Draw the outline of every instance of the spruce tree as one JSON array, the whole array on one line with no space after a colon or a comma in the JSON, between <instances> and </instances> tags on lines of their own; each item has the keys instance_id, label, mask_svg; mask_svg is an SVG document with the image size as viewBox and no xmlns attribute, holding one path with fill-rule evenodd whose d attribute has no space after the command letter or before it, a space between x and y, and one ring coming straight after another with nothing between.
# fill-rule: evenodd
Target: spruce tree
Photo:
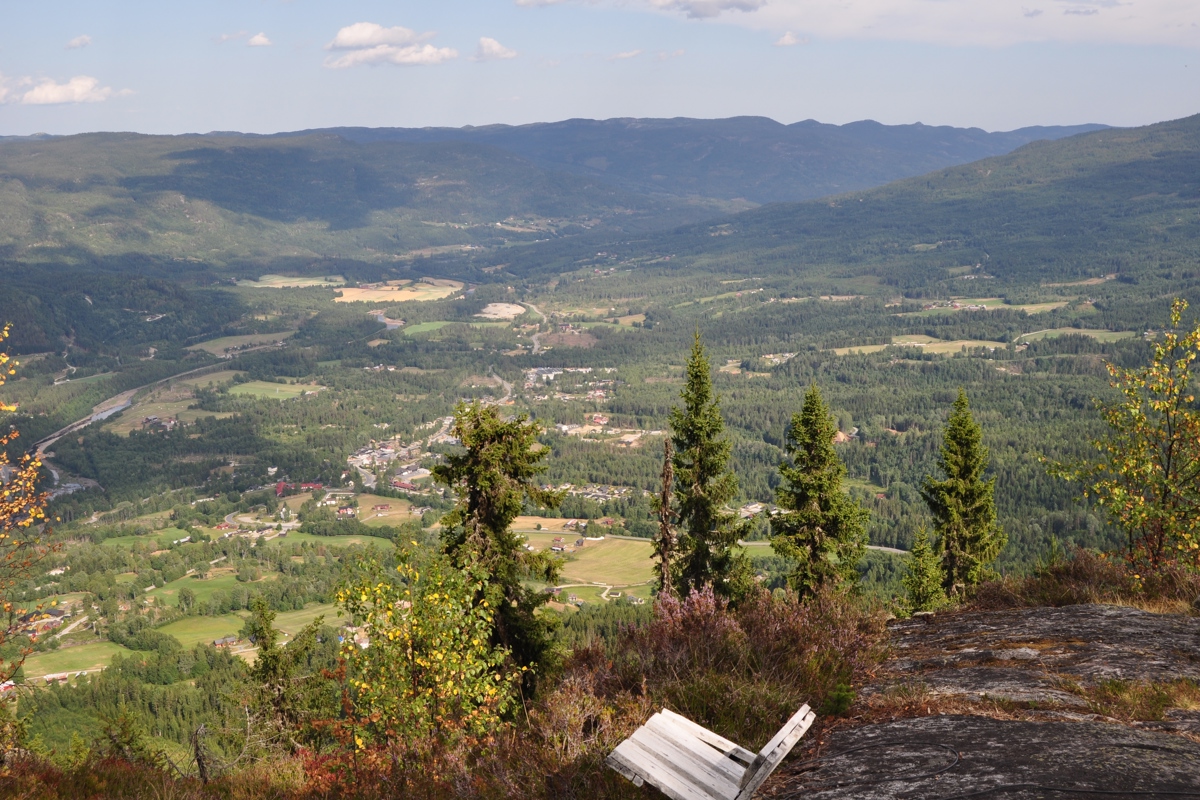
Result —
<instances>
[{"instance_id":1,"label":"spruce tree","mask_svg":"<svg viewBox=\"0 0 1200 800\"><path fill-rule=\"evenodd\" d=\"M989 464L989 453L982 443L982 428L973 418L965 391L961 387L944 431L944 440L938 464L945 477L941 480L926 476L921 493L933 516L941 554L943 588L950 597L958 596L979 582L986 568L997 556L1008 540L998 523L994 497L994 479L984 481L983 476Z\"/></svg>"},{"instance_id":2,"label":"spruce tree","mask_svg":"<svg viewBox=\"0 0 1200 800\"><path fill-rule=\"evenodd\" d=\"M947 600L942 584L942 567L940 557L929 539L928 531L922 526L916 534L910 554L909 570L902 580L906 593L906 603L909 610L913 612L936 610L946 604Z\"/></svg>"},{"instance_id":3,"label":"spruce tree","mask_svg":"<svg viewBox=\"0 0 1200 800\"><path fill-rule=\"evenodd\" d=\"M867 540L866 525L870 515L842 490L841 482L846 470L834 448L835 424L815 384L806 394L801 412L793 415L785 446L789 458L781 463L779 469L784 482L777 490L778 505L785 510L771 520L772 544L776 552L798 562L789 578L789 584L803 596L811 595L827 583L848 584L857 580L857 564L864 557Z\"/></svg>"},{"instance_id":4,"label":"spruce tree","mask_svg":"<svg viewBox=\"0 0 1200 800\"><path fill-rule=\"evenodd\" d=\"M710 365L697 330L686 370L686 383L681 393L682 407L673 407L670 413L671 440L674 446L675 515L681 529L677 544L677 556L673 577L678 596L683 597L709 584L718 595L734 599L748 589L751 576L748 561L737 549L737 543L745 528L735 513L726 508L738 495L738 481L728 467L731 445L726 437L718 399L713 391Z\"/></svg>"},{"instance_id":5,"label":"spruce tree","mask_svg":"<svg viewBox=\"0 0 1200 800\"><path fill-rule=\"evenodd\" d=\"M461 441L463 451L447 455L444 463L433 467L433 477L454 489L458 498L455 508L441 519L444 550L458 569L482 567L490 577L488 586L481 589L479 600L496 608L492 645L508 649L519 667L536 667L543 673L556 661L553 615L538 615L537 609L551 598L548 594L528 588L522 581L533 579L552 584L557 582L557 564L547 552L531 553L524 548L524 540L510 529L527 501L538 506L557 507L562 495L541 488L534 480L547 468L541 463L549 452L547 448L534 449L541 429L525 415L503 420L497 407L459 404L451 433ZM535 684L532 671L526 673L525 689L531 692Z\"/></svg>"}]
</instances>

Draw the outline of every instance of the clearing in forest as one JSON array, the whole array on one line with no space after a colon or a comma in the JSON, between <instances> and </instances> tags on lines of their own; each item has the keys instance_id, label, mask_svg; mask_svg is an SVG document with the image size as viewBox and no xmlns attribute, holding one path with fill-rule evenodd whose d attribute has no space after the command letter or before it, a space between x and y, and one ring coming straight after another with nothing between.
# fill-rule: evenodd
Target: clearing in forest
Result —
<instances>
[{"instance_id":1,"label":"clearing in forest","mask_svg":"<svg viewBox=\"0 0 1200 800\"><path fill-rule=\"evenodd\" d=\"M189 346L187 350L202 350L219 357L232 352L252 347L275 344L284 340L293 335L295 331L221 337Z\"/></svg>"},{"instance_id":2,"label":"clearing in forest","mask_svg":"<svg viewBox=\"0 0 1200 800\"><path fill-rule=\"evenodd\" d=\"M313 384L282 384L258 380L232 386L229 390L229 394L284 400L298 397L323 390L324 386Z\"/></svg>"},{"instance_id":3,"label":"clearing in forest","mask_svg":"<svg viewBox=\"0 0 1200 800\"><path fill-rule=\"evenodd\" d=\"M463 284L457 281L427 278L415 283L403 280L374 284L363 284L358 287L348 287L340 289L340 295L334 299L339 303L360 302L387 304L414 301L427 301L444 299L463 289Z\"/></svg>"},{"instance_id":4,"label":"clearing in forest","mask_svg":"<svg viewBox=\"0 0 1200 800\"><path fill-rule=\"evenodd\" d=\"M1102 342L1111 342L1136 337L1138 333L1131 331L1116 331L1067 327L1063 328L1049 329L1029 333L1021 335L1018 339L1024 341L1034 341L1068 335L1080 335L1090 337Z\"/></svg>"},{"instance_id":5,"label":"clearing in forest","mask_svg":"<svg viewBox=\"0 0 1200 800\"><path fill-rule=\"evenodd\" d=\"M338 275L319 277L306 277L288 276L273 274L267 274L261 276L257 281L245 280L236 281L238 286L250 288L290 288L335 287L343 285L346 279L342 276Z\"/></svg>"}]
</instances>

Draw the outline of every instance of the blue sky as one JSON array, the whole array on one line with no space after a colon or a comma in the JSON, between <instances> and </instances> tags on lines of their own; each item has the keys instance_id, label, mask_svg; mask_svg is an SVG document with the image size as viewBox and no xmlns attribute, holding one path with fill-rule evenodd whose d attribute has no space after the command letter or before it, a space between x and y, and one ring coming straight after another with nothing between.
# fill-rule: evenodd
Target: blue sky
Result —
<instances>
[{"instance_id":1,"label":"blue sky","mask_svg":"<svg viewBox=\"0 0 1200 800\"><path fill-rule=\"evenodd\" d=\"M264 132L344 125L414 126L536 122L572 118L763 115L787 123L810 118L837 123L869 118L890 124L920 122L1005 130L1027 125L1093 122L1136 125L1200 113L1200 0L440 0L436 2L277 0L207 0L203 3L82 0L4 1L0 10L0 135L116 130L169 133L233 130Z\"/></svg>"}]
</instances>

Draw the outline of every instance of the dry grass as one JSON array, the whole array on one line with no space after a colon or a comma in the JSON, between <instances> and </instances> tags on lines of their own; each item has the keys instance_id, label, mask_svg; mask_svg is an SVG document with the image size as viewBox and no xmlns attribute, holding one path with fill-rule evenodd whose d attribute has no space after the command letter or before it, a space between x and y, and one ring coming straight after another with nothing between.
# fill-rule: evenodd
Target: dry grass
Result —
<instances>
[{"instance_id":1,"label":"dry grass","mask_svg":"<svg viewBox=\"0 0 1200 800\"><path fill-rule=\"evenodd\" d=\"M972 607L982 610L1044 606L1061 606L1092 603L1103 603L1128 606L1157 613L1186 613L1193 609L1192 603L1200 594L1200 574L1179 568L1169 568L1158 573L1133 575L1118 557L1077 548L1066 557L1054 559L1039 566L1034 575L1021 578L1007 577L980 585L971 603Z\"/></svg>"}]
</instances>

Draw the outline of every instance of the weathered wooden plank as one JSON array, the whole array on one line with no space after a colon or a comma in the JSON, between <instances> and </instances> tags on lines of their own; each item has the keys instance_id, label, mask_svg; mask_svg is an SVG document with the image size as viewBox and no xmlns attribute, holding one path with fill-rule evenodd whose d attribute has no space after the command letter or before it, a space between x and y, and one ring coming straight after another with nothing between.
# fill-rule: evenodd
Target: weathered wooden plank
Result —
<instances>
[{"instance_id":1,"label":"weathered wooden plank","mask_svg":"<svg viewBox=\"0 0 1200 800\"><path fill-rule=\"evenodd\" d=\"M733 784L739 785L746 770L746 766L717 749L695 737L691 732L658 715L653 715L644 727L657 732L690 752L697 760L708 764L711 768L727 777Z\"/></svg>"},{"instance_id":2,"label":"weathered wooden plank","mask_svg":"<svg viewBox=\"0 0 1200 800\"><path fill-rule=\"evenodd\" d=\"M663 719L679 726L695 735L697 739L710 745L746 764L750 764L755 759L755 753L747 750L727 739L706 729L694 722L665 708L657 714Z\"/></svg>"},{"instance_id":3,"label":"weathered wooden plank","mask_svg":"<svg viewBox=\"0 0 1200 800\"><path fill-rule=\"evenodd\" d=\"M690 753L688 749L650 729L643 727L635 732L628 741L635 743L658 755L676 775L698 787L711 797L718 797L730 800L738 793L738 781L731 776L724 774Z\"/></svg>"},{"instance_id":4,"label":"weathered wooden plank","mask_svg":"<svg viewBox=\"0 0 1200 800\"><path fill-rule=\"evenodd\" d=\"M771 774L804 735L815 720L816 715L805 704L762 750L744 776L735 800L748 800L757 789Z\"/></svg>"},{"instance_id":5,"label":"weathered wooden plank","mask_svg":"<svg viewBox=\"0 0 1200 800\"><path fill-rule=\"evenodd\" d=\"M713 795L678 774L671 764L659 754L647 749L640 743L630 738L621 743L617 750L628 765L644 778L645 782L653 785L673 800L714 800Z\"/></svg>"},{"instance_id":6,"label":"weathered wooden plank","mask_svg":"<svg viewBox=\"0 0 1200 800\"><path fill-rule=\"evenodd\" d=\"M605 762L610 768L617 772L638 787L643 786L644 780L634 767L628 763L616 749L606 757Z\"/></svg>"}]
</instances>

